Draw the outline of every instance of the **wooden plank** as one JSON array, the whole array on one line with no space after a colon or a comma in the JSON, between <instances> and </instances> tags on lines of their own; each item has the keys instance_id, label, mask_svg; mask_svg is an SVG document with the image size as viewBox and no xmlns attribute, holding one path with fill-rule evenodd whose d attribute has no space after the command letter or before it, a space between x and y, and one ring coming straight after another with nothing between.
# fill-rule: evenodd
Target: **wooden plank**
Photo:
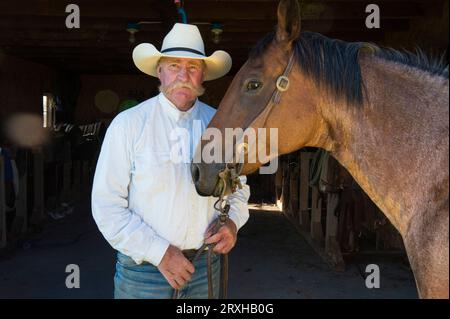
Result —
<instances>
[{"instance_id":1,"label":"wooden plank","mask_svg":"<svg viewBox=\"0 0 450 319\"><path fill-rule=\"evenodd\" d=\"M338 197L339 195L335 193L327 193L327 213L326 224L325 247L325 252L328 256L337 269L345 269L345 263L343 259L342 253L337 240L338 219L335 215L335 211L338 203L339 198Z\"/></svg>"},{"instance_id":2,"label":"wooden plank","mask_svg":"<svg viewBox=\"0 0 450 319\"><path fill-rule=\"evenodd\" d=\"M19 171L19 190L18 197L16 201L16 218L21 222L20 229L20 234L27 234L28 218L28 171L28 152L25 152L24 157L25 155L25 165L22 166L23 172Z\"/></svg>"},{"instance_id":3,"label":"wooden plank","mask_svg":"<svg viewBox=\"0 0 450 319\"><path fill-rule=\"evenodd\" d=\"M61 200L63 202L68 202L70 199L71 195L72 175L71 177L72 166L72 162L67 162L63 164L63 184Z\"/></svg>"},{"instance_id":4,"label":"wooden plank","mask_svg":"<svg viewBox=\"0 0 450 319\"><path fill-rule=\"evenodd\" d=\"M118 32L109 32L102 34L97 31L70 32L64 31L55 31L49 36L49 31L43 30L35 30L31 31L27 30L12 30L4 34L0 34L0 44L7 46L15 46L7 52L12 52L16 48L28 47L28 51L34 48L55 48L56 51L60 48L66 48L66 51L90 48L92 47L95 53L101 53L104 55L114 56L120 53L126 53L127 50L131 53L135 45L129 43L129 35L126 31ZM271 29L269 29L258 32L248 32L244 34L232 32L223 33L218 44L214 43L208 33L204 35L206 54L210 51L219 49L228 50L232 49L236 50L243 49L247 51L255 46L259 40L263 38ZM320 33L330 38L336 38L351 42L357 40L364 41L383 40L386 32L390 32L387 28L379 29L366 29L363 20L360 25L356 30L338 30L324 26L320 29L305 29L307 30ZM136 45L142 42L150 42L159 48L164 34L157 32L141 32L136 33ZM121 49L121 52L117 52L116 49Z\"/></svg>"},{"instance_id":5,"label":"wooden plank","mask_svg":"<svg viewBox=\"0 0 450 319\"><path fill-rule=\"evenodd\" d=\"M81 162L77 160L72 163L73 176L72 187L73 187L71 192L74 199L78 200L82 191L81 186L82 188L81 177Z\"/></svg>"},{"instance_id":6,"label":"wooden plank","mask_svg":"<svg viewBox=\"0 0 450 319\"><path fill-rule=\"evenodd\" d=\"M34 203L33 212L29 221L35 225L39 225L43 222L44 218L45 203L44 190L44 161L43 154L38 151L33 154L33 181Z\"/></svg>"},{"instance_id":7,"label":"wooden plank","mask_svg":"<svg viewBox=\"0 0 450 319\"><path fill-rule=\"evenodd\" d=\"M283 179L282 200L282 208L283 212L287 215L292 215L292 211L288 210L290 209L289 204L290 193L289 184L289 168L288 163L287 156L283 158L282 164L283 170Z\"/></svg>"},{"instance_id":8,"label":"wooden plank","mask_svg":"<svg viewBox=\"0 0 450 319\"><path fill-rule=\"evenodd\" d=\"M207 10L207 14L205 14L205 5L202 3L194 3L187 0L185 6L188 13L188 20L193 22L198 21L220 21L229 19L276 20L278 2L259 3L257 6L253 3L248 3L242 2L233 4L217 2ZM310 3L301 6L301 13L303 18L340 19L351 19L365 17L368 15L365 11L367 3L362 1L344 2L335 3L337 2L320 1L322 2ZM425 7L430 4L422 3L405 3L389 1L384 1L380 7L383 17L412 17L421 15Z\"/></svg>"},{"instance_id":9,"label":"wooden plank","mask_svg":"<svg viewBox=\"0 0 450 319\"><path fill-rule=\"evenodd\" d=\"M76 3L80 8L81 17L103 17L128 18L132 17L149 19L153 20L160 19L163 15L161 11L166 7L167 15L177 16L173 6L173 1L149 0L134 1L132 5L124 5L123 1L103 0L77 0L76 2L66 1L30 0L25 5L21 2L5 1L0 2L0 15L24 15L57 16L65 17L69 14L65 12L66 5L70 3ZM233 18L240 17L244 19L255 18L264 19L276 17L276 11L279 1L235 1L213 1L209 0L201 1L190 0L185 2L185 8L187 12L189 23L197 20L206 21L209 16L209 21L229 17ZM317 0L304 2L301 7L304 16L316 16L326 10L334 13L336 17L341 17L340 13L345 13L345 9L354 8L352 12L363 13L367 2L363 1L327 1ZM409 14L417 14L422 7L441 4L442 0L419 0L415 1L377 0L377 4L389 15L402 16ZM224 12L221 17L220 12Z\"/></svg>"},{"instance_id":10,"label":"wooden plank","mask_svg":"<svg viewBox=\"0 0 450 319\"><path fill-rule=\"evenodd\" d=\"M83 161L82 164L82 179L81 183L84 190L88 189L90 185L90 168L89 161Z\"/></svg>"},{"instance_id":11,"label":"wooden plank","mask_svg":"<svg viewBox=\"0 0 450 319\"><path fill-rule=\"evenodd\" d=\"M311 152L300 152L300 190L299 188L300 193L299 220L299 224L302 229L308 231L310 230L309 201L309 175Z\"/></svg>"},{"instance_id":12,"label":"wooden plank","mask_svg":"<svg viewBox=\"0 0 450 319\"><path fill-rule=\"evenodd\" d=\"M324 238L323 234L321 217L322 213L322 200L319 195L319 190L315 185L312 189L312 197L311 220L311 238L319 244L323 244L323 240Z\"/></svg>"},{"instance_id":13,"label":"wooden plank","mask_svg":"<svg viewBox=\"0 0 450 319\"><path fill-rule=\"evenodd\" d=\"M281 159L279 159L279 166L276 173L275 180L275 194L276 198L275 199L275 203L280 210L282 210L282 199L283 179L283 169Z\"/></svg>"},{"instance_id":14,"label":"wooden plank","mask_svg":"<svg viewBox=\"0 0 450 319\"><path fill-rule=\"evenodd\" d=\"M158 10L159 3L163 3L163 1L157 0L136 1L133 5L124 5L123 1L87 0L78 0L75 2L65 1L37 0L27 1L26 4L18 2L8 1L0 1L0 15L26 15L49 16L66 17L70 14L65 12L66 6L72 3L77 4L80 10L80 20L82 25L83 17L105 17L140 18L153 20L161 18L161 14Z\"/></svg>"},{"instance_id":15,"label":"wooden plank","mask_svg":"<svg viewBox=\"0 0 450 319\"><path fill-rule=\"evenodd\" d=\"M51 17L33 16L23 17L24 23L17 25L17 17L13 16L4 16L0 21L0 29L8 30L8 34L14 31L16 36L20 34L33 34L33 30L42 32L46 32L46 38L53 37L53 33L78 34L82 34L95 32L97 37L103 34L107 36L114 34L121 34L128 36L126 29L127 23L131 21L126 18L111 18L105 17L101 18L83 17L83 27L78 30L67 30L64 19L60 17ZM365 26L365 16L358 19L302 19L302 30L308 30L318 32L322 32L332 29L335 31L353 31L360 30L361 26ZM222 20L224 34L238 34L240 39L248 33L253 33L258 32L263 34L272 30L277 24L277 20L248 20L231 19L227 20ZM166 30L161 21L154 21L147 24L140 24L140 28L136 36L143 34L159 40L165 35ZM384 30L407 31L409 27L409 18L385 18L383 15L379 18ZM197 24L205 40L209 34L212 24L209 21Z\"/></svg>"},{"instance_id":16,"label":"wooden plank","mask_svg":"<svg viewBox=\"0 0 450 319\"><path fill-rule=\"evenodd\" d=\"M299 165L298 152L293 153L289 155L289 160L290 184L289 186L290 190L290 208L294 215L298 215L299 209Z\"/></svg>"},{"instance_id":17,"label":"wooden plank","mask_svg":"<svg viewBox=\"0 0 450 319\"><path fill-rule=\"evenodd\" d=\"M3 156L0 156L0 249L6 247L7 243L7 239L6 218L6 204L5 193L4 172L4 163Z\"/></svg>"}]
</instances>

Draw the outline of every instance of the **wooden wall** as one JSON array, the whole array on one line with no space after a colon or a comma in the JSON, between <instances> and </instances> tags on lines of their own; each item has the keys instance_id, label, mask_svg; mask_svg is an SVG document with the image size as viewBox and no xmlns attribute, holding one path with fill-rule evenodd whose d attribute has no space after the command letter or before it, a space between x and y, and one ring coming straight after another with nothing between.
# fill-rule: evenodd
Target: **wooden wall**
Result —
<instances>
[{"instance_id":1,"label":"wooden wall","mask_svg":"<svg viewBox=\"0 0 450 319\"><path fill-rule=\"evenodd\" d=\"M0 119L15 112L28 112L42 114L42 97L43 93L52 89L52 83L56 76L55 70L42 65L18 58L6 55L0 55L0 94L1 98L0 113Z\"/></svg>"}]
</instances>

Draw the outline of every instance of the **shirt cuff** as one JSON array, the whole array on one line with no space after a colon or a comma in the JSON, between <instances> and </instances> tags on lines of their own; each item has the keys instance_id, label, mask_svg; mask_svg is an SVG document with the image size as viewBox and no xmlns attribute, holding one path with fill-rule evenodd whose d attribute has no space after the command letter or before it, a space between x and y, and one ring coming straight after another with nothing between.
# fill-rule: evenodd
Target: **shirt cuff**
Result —
<instances>
[{"instance_id":1,"label":"shirt cuff","mask_svg":"<svg viewBox=\"0 0 450 319\"><path fill-rule=\"evenodd\" d=\"M155 234L153 241L149 250L145 258L145 260L157 267L160 263L166 251L170 244L168 241L156 235Z\"/></svg>"},{"instance_id":2,"label":"shirt cuff","mask_svg":"<svg viewBox=\"0 0 450 319\"><path fill-rule=\"evenodd\" d=\"M237 228L237 231L246 223L248 218L247 219L242 221L240 215L234 211L230 212L229 213L229 217L235 224Z\"/></svg>"}]
</instances>

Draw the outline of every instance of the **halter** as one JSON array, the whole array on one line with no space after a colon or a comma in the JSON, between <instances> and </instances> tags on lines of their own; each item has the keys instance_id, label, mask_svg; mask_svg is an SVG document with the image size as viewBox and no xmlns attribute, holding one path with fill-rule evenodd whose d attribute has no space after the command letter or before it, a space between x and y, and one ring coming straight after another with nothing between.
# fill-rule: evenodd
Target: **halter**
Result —
<instances>
[{"instance_id":1,"label":"halter","mask_svg":"<svg viewBox=\"0 0 450 319\"><path fill-rule=\"evenodd\" d=\"M264 127L266 123L268 117L273 107L280 102L281 97L281 93L287 91L289 87L290 82L288 76L292 69L295 59L294 60L295 54L295 50L293 50L286 67L282 75L277 78L276 83L276 87L265 109L259 114L255 118L264 113L265 113L263 119L264 119L262 127ZM253 119L252 123L255 120Z\"/></svg>"}]
</instances>

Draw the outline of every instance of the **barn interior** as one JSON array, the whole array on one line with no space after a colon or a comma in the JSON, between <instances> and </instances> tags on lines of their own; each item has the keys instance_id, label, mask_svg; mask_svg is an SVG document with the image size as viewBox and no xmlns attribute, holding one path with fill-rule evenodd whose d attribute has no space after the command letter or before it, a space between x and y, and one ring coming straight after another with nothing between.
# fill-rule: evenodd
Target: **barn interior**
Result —
<instances>
[{"instance_id":1,"label":"barn interior","mask_svg":"<svg viewBox=\"0 0 450 319\"><path fill-rule=\"evenodd\" d=\"M252 47L277 25L277 0L138 0L131 2L115 0L76 0L80 16L78 27L74 16L73 1L61 0L0 1L0 94L2 101L0 116L2 127L0 166L0 267L9 267L8 273L12 274L12 260L39 248L39 242L52 247L47 231L58 229L51 237L56 243L76 241L83 233L84 221L91 226L89 200L92 181L103 137L112 119L121 112L158 94L158 80L140 72L133 63L132 50L138 43L149 42L160 48L164 37L176 22L186 22L197 25L203 37L207 55L216 50L226 50L234 60L231 71L221 79L205 83L206 92L200 99L213 107L218 106L233 78L245 62ZM260 219L267 214L269 220L276 218L274 223L286 223L298 237L292 236L293 240L303 240L325 266L334 272L343 272L359 261L368 264L389 260L408 270L408 260L399 233L341 165L319 149L307 148L280 157L277 173L269 175L249 174L248 181L251 188L250 207L253 220L249 228L252 235L271 226ZM350 42L371 42L381 46L411 50L420 48L428 54L438 56L448 50L448 0L376 0L380 10L380 28L366 28L368 2L360 0L300 0L303 30L318 32L328 37ZM75 224L82 233L72 233L66 221L76 220L82 216ZM400 284L398 296L415 297L414 293L404 291ZM18 123L19 130L5 133L13 122ZM41 297L36 289L36 295L24 295L18 290L14 296ZM41 136L32 130L45 127L45 133ZM402 282L413 290L412 278ZM2 290L0 280L0 296L9 297L8 292ZM306 297L301 293L294 293L289 298ZM296 250L295 241L287 245ZM260 221L264 227L255 225L254 221ZM91 293L89 297L104 296ZM34 140L44 142L37 146ZM310 294L320 298L321 294Z\"/></svg>"}]
</instances>

